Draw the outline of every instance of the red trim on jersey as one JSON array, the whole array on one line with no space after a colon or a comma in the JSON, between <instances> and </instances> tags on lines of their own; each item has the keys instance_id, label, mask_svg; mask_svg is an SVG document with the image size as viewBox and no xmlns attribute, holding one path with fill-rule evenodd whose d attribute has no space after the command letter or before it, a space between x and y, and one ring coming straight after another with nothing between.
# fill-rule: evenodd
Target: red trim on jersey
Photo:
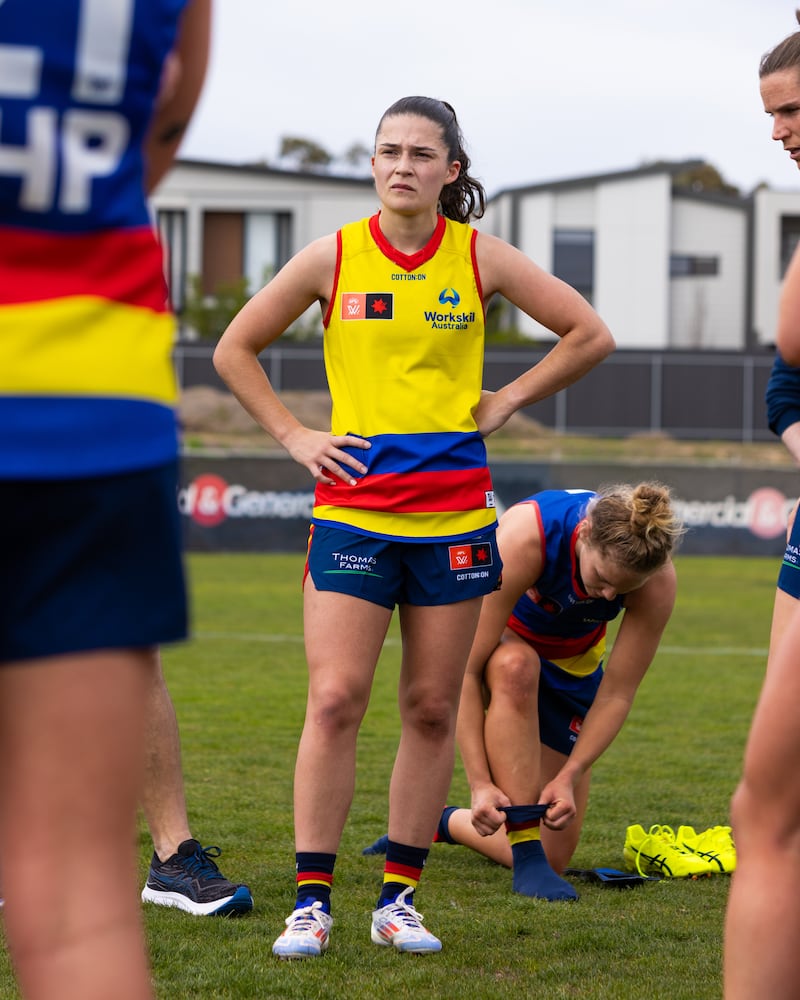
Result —
<instances>
[{"instance_id":1,"label":"red trim on jersey","mask_svg":"<svg viewBox=\"0 0 800 1000\"><path fill-rule=\"evenodd\" d=\"M323 319L323 327L327 330L332 314L337 294L341 269L342 255L342 234L340 229L336 234L337 247L335 269L332 289L327 310Z\"/></svg>"},{"instance_id":2,"label":"red trim on jersey","mask_svg":"<svg viewBox=\"0 0 800 1000\"><path fill-rule=\"evenodd\" d=\"M486 318L486 309L483 297L482 285L478 265L476 251L476 246L478 231L473 231L471 236L470 247L470 252L477 291L481 302L484 322Z\"/></svg>"},{"instance_id":3,"label":"red trim on jersey","mask_svg":"<svg viewBox=\"0 0 800 1000\"><path fill-rule=\"evenodd\" d=\"M540 572L541 576L544 572L547 560L546 541L546 536L540 507L536 500L523 500L514 506L529 506L532 510L537 523L538 535L540 542L542 564Z\"/></svg>"},{"instance_id":4,"label":"red trim on jersey","mask_svg":"<svg viewBox=\"0 0 800 1000\"><path fill-rule=\"evenodd\" d=\"M370 476L356 482L355 487L339 481L333 486L319 482L316 488L315 505L328 505L343 508L356 508L364 510L377 510L390 513L409 513L471 511L484 506L483 494L493 489L489 468L483 467L477 469L412 473L389 473ZM480 502L476 504L476 495L480 496Z\"/></svg>"},{"instance_id":5,"label":"red trim on jersey","mask_svg":"<svg viewBox=\"0 0 800 1000\"><path fill-rule=\"evenodd\" d=\"M429 241L421 250L409 255L402 253L391 245L380 229L379 213L369 218L369 226L370 232L378 247L384 255L394 263L409 272L414 270L431 259L439 249L446 229L446 220L442 215L437 216L437 222L436 227Z\"/></svg>"},{"instance_id":6,"label":"red trim on jersey","mask_svg":"<svg viewBox=\"0 0 800 1000\"><path fill-rule=\"evenodd\" d=\"M579 563L576 548L581 527L585 522L587 518L583 518L576 526L570 541L570 553L573 587L580 598L587 599L589 596L582 585L582 579L579 570Z\"/></svg>"},{"instance_id":7,"label":"red trim on jersey","mask_svg":"<svg viewBox=\"0 0 800 1000\"><path fill-rule=\"evenodd\" d=\"M565 659L581 655L591 649L601 641L607 630L607 622L600 623L591 633L576 637L569 637L549 635L542 635L529 629L512 614L507 623L507 627L531 645L542 658L549 660Z\"/></svg>"},{"instance_id":8,"label":"red trim on jersey","mask_svg":"<svg viewBox=\"0 0 800 1000\"><path fill-rule=\"evenodd\" d=\"M540 507L538 502L533 502L534 511L538 526L539 536L542 542L542 562L540 575L544 573L547 562L546 539L546 533Z\"/></svg>"},{"instance_id":9,"label":"red trim on jersey","mask_svg":"<svg viewBox=\"0 0 800 1000\"><path fill-rule=\"evenodd\" d=\"M301 591L304 587L309 573L309 566L310 550L313 538L314 524L312 523L309 528L309 531L306 548L306 554L301 585Z\"/></svg>"},{"instance_id":10,"label":"red trim on jersey","mask_svg":"<svg viewBox=\"0 0 800 1000\"><path fill-rule=\"evenodd\" d=\"M0 227L0 305L23 305L76 296L91 296L161 312L167 311L167 289L163 274L162 251L150 227L127 230L104 230L89 234L72 234L42 233L13 228Z\"/></svg>"}]
</instances>

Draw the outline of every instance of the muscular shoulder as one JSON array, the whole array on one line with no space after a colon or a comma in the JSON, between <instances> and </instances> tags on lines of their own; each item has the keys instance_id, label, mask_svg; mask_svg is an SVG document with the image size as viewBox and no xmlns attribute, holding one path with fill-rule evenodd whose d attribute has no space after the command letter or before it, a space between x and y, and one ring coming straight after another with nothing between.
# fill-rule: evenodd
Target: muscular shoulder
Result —
<instances>
[{"instance_id":1,"label":"muscular shoulder","mask_svg":"<svg viewBox=\"0 0 800 1000\"><path fill-rule=\"evenodd\" d=\"M501 517L498 526L497 537L500 553L504 566L504 584L512 579L521 593L541 575L543 561L543 542L540 519L535 504L524 502L510 507Z\"/></svg>"},{"instance_id":2,"label":"muscular shoulder","mask_svg":"<svg viewBox=\"0 0 800 1000\"><path fill-rule=\"evenodd\" d=\"M521 252L503 240L493 235L478 231L475 244L475 257L481 277L484 293L487 298L501 289L503 281L503 275L507 273L509 267L521 267L529 263Z\"/></svg>"}]
</instances>

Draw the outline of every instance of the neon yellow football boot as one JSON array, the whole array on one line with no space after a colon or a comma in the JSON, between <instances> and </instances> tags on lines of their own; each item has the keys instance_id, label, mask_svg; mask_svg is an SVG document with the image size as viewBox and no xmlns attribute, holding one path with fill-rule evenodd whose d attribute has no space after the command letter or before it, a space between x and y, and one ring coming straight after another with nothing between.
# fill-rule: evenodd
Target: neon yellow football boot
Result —
<instances>
[{"instance_id":1,"label":"neon yellow football boot","mask_svg":"<svg viewBox=\"0 0 800 1000\"><path fill-rule=\"evenodd\" d=\"M736 867L736 850L730 826L714 826L700 833L696 833L693 827L688 825L679 827L676 837L677 842L680 847L710 861L715 867L716 871L728 874L733 872Z\"/></svg>"},{"instance_id":2,"label":"neon yellow football boot","mask_svg":"<svg viewBox=\"0 0 800 1000\"><path fill-rule=\"evenodd\" d=\"M628 869L637 871L641 875L652 874L664 877L696 879L700 877L706 877L719 870L718 866L708 859L688 851L679 846L672 828L664 825L652 825L647 833L639 823L627 827L623 856Z\"/></svg>"}]
</instances>

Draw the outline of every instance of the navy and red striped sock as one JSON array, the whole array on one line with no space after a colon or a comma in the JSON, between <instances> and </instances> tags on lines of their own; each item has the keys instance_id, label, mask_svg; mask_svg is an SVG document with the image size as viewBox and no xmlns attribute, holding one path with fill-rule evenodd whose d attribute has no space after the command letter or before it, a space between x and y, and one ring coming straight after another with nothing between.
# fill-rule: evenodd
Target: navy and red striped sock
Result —
<instances>
[{"instance_id":1,"label":"navy and red striped sock","mask_svg":"<svg viewBox=\"0 0 800 1000\"><path fill-rule=\"evenodd\" d=\"M330 900L336 854L332 854L317 852L296 852L296 871L297 893L295 907L297 909L312 905L316 901L321 901L323 909L326 913L330 913Z\"/></svg>"},{"instance_id":2,"label":"navy and red striped sock","mask_svg":"<svg viewBox=\"0 0 800 1000\"><path fill-rule=\"evenodd\" d=\"M387 845L386 860L384 868L384 880L377 906L378 909L396 900L399 895L411 886L412 892L405 898L410 904L413 900L413 891L417 886L429 852L428 848L418 848L400 844L389 839Z\"/></svg>"},{"instance_id":3,"label":"navy and red striped sock","mask_svg":"<svg viewBox=\"0 0 800 1000\"><path fill-rule=\"evenodd\" d=\"M459 807L455 806L446 806L443 811L434 837L434 843L442 842L453 845L457 843L451 836L449 830L449 823L452 813L456 811Z\"/></svg>"}]
</instances>

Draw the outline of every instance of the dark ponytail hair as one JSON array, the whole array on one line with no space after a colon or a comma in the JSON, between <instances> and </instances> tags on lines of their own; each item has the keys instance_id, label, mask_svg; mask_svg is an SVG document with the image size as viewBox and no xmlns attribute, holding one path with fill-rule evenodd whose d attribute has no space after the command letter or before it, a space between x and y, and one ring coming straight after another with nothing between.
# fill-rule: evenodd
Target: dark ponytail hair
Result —
<instances>
[{"instance_id":1,"label":"dark ponytail hair","mask_svg":"<svg viewBox=\"0 0 800 1000\"><path fill-rule=\"evenodd\" d=\"M376 131L376 137L386 119L403 115L413 115L425 118L435 123L441 130L443 140L447 148L450 161L459 161L461 166L457 179L444 186L440 195L441 213L446 217L459 222L467 222L472 218L480 218L484 214L486 202L485 190L480 182L469 175L470 159L464 147L464 140L454 108L447 102L422 96L411 96L400 99L385 111L381 118Z\"/></svg>"},{"instance_id":2,"label":"dark ponytail hair","mask_svg":"<svg viewBox=\"0 0 800 1000\"><path fill-rule=\"evenodd\" d=\"M800 31L796 30L763 56L759 66L759 79L785 69L793 69L800 72ZM795 10L796 21L800 24L800 10Z\"/></svg>"}]
</instances>

